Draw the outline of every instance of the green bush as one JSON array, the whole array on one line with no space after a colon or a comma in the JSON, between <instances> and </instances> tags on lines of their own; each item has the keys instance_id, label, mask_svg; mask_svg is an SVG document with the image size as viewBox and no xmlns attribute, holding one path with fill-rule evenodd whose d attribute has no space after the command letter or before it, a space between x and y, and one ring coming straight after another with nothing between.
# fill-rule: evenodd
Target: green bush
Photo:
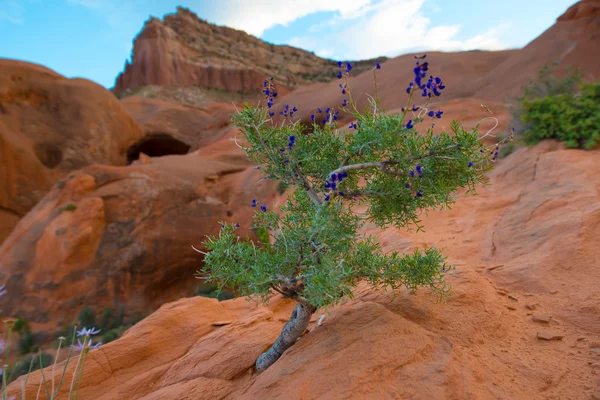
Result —
<instances>
[{"instance_id":1,"label":"green bush","mask_svg":"<svg viewBox=\"0 0 600 400\"><path fill-rule=\"evenodd\" d=\"M283 195L285 192L287 188L287 186L285 182L283 181L278 181L276 186L276 190L279 195Z\"/></svg>"},{"instance_id":2,"label":"green bush","mask_svg":"<svg viewBox=\"0 0 600 400\"><path fill-rule=\"evenodd\" d=\"M7 376L10 376L11 381L16 379L21 376L27 374L31 367L32 372L40 369L40 366L46 367L51 365L53 362L53 357L49 354L45 353L41 353L41 365L40 362L40 354L34 354L23 357L17 360L12 367L7 368Z\"/></svg>"},{"instance_id":3,"label":"green bush","mask_svg":"<svg viewBox=\"0 0 600 400\"><path fill-rule=\"evenodd\" d=\"M521 100L522 115L521 119L525 125L525 131L522 139L528 144L534 144L544 139L557 139L564 142L568 148L578 148L591 149L597 146L600 141L600 82L583 84L577 94L563 93L551 95L544 97L531 99L525 98Z\"/></svg>"},{"instance_id":4,"label":"green bush","mask_svg":"<svg viewBox=\"0 0 600 400\"><path fill-rule=\"evenodd\" d=\"M218 236L209 236L204 244L208 251L204 256L205 267L197 274L222 287L234 288L241 295L266 301L275 292L296 301L296 307L274 346L257 360L256 367L260 372L273 364L307 327L311 316L317 309L339 303L345 296L352 296L352 290L360 280L366 280L377 288L426 287L443 299L451 292L444 278L450 268L441 252L432 247L404 254L384 251L374 235L365 235L361 229L368 223L379 227L414 228L421 229L420 216L425 210L450 207L460 187L473 192L497 157L501 142L491 150L485 147L477 128L466 130L456 120L449 123L452 132L434 133L432 124L442 117L443 111L428 109L430 100L440 95L445 86L440 78L429 75L429 63L417 56L414 79L406 89L408 96L407 107L397 114L387 114L381 107L377 92L364 112L360 112L352 98L347 78L353 66L339 62L338 78L346 77L339 86L344 97L340 110L315 106L309 127L293 118L298 109L289 105L274 110L276 88L271 78L264 81L267 108L256 108L246 104L232 119L242 133L240 143L252 161L260 165L267 177L284 182L291 189L286 204L276 211L253 199L251 206L257 208L252 227L259 236L259 243L243 240L236 235L237 224L221 223L222 228ZM346 128L337 126L340 112L350 113L348 120L357 121ZM413 104L422 97L425 101L421 107ZM273 120L277 110L284 121ZM373 69L375 75L382 66L377 62Z\"/></svg>"},{"instance_id":5,"label":"green bush","mask_svg":"<svg viewBox=\"0 0 600 400\"><path fill-rule=\"evenodd\" d=\"M21 332L18 344L20 354L23 355L30 353L38 349L34 346L34 336L32 332L28 329Z\"/></svg>"},{"instance_id":6,"label":"green bush","mask_svg":"<svg viewBox=\"0 0 600 400\"><path fill-rule=\"evenodd\" d=\"M198 296L210 298L215 298L221 301L230 299L235 298L235 294L232 292L223 288L219 288L218 285L198 285L195 290L194 293L195 296Z\"/></svg>"},{"instance_id":7,"label":"green bush","mask_svg":"<svg viewBox=\"0 0 600 400\"><path fill-rule=\"evenodd\" d=\"M510 143L506 143L503 147L502 146L499 152L499 158L505 158L514 152L518 147L515 143L509 142Z\"/></svg>"},{"instance_id":8,"label":"green bush","mask_svg":"<svg viewBox=\"0 0 600 400\"><path fill-rule=\"evenodd\" d=\"M96 326L96 311L90 307L84 306L80 311L78 318L79 321L81 325L85 327L89 327Z\"/></svg>"}]
</instances>

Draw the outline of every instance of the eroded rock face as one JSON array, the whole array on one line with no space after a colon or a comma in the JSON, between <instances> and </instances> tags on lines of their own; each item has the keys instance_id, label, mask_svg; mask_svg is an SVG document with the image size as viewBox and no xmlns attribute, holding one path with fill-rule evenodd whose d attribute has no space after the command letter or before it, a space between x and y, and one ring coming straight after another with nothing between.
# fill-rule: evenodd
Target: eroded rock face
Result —
<instances>
[{"instance_id":1,"label":"eroded rock face","mask_svg":"<svg viewBox=\"0 0 600 400\"><path fill-rule=\"evenodd\" d=\"M114 90L121 93L125 90L150 85L158 85L169 88L194 86L233 92L256 92L262 89L263 79L274 76L280 86L280 93L284 94L292 88L308 83L329 81L334 79L338 69L335 61L320 58L309 52L288 46L281 46L269 44L242 31L210 24L198 18L196 14L179 6L176 13L165 16L163 21L153 18L148 20L134 42L133 58L131 63L127 63L124 71L117 78ZM372 68L375 60L357 62L354 68L358 71Z\"/></svg>"},{"instance_id":2,"label":"eroded rock face","mask_svg":"<svg viewBox=\"0 0 600 400\"><path fill-rule=\"evenodd\" d=\"M126 165L126 149L143 135L142 130L123 108L118 100L109 91L90 81L83 79L68 79L44 67L20 61L0 59L0 243L14 226L16 221L23 216L45 195L59 178L72 171L93 163L113 165Z\"/></svg>"},{"instance_id":3,"label":"eroded rock face","mask_svg":"<svg viewBox=\"0 0 600 400\"><path fill-rule=\"evenodd\" d=\"M127 167L91 166L74 173L55 187L20 222L0 248L0 280L9 287L8 294L0 298L0 307L5 315L20 315L42 331L74 320L83 304L101 311L104 306L121 309L128 313L152 311L165 302L191 293L198 282L192 275L201 267L201 256L192 249L192 245L200 248L206 234L216 234L220 228L218 221L234 221L241 224L240 235L249 235L252 210L249 199L254 196L268 203L274 190L274 182L259 182L259 171L252 167L241 152L231 152L232 143L228 141L229 154L171 156L156 158Z\"/></svg>"},{"instance_id":4,"label":"eroded rock face","mask_svg":"<svg viewBox=\"0 0 600 400\"><path fill-rule=\"evenodd\" d=\"M167 136L188 146L188 151L194 151L211 144L221 139L231 132L232 128L231 121L231 116L235 111L235 106L226 104L215 104L205 107L193 107L162 100L131 96L121 101L124 107L142 127L145 135L142 141L156 137ZM152 156L148 151L140 150L146 154ZM164 150L165 146L159 146Z\"/></svg>"}]
</instances>

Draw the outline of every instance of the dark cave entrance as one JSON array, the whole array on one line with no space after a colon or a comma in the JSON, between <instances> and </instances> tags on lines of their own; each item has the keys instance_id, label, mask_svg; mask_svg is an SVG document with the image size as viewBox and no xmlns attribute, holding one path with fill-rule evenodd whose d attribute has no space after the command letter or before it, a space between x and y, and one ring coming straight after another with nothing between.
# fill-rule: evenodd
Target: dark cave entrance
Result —
<instances>
[{"instance_id":1,"label":"dark cave entrance","mask_svg":"<svg viewBox=\"0 0 600 400\"><path fill-rule=\"evenodd\" d=\"M127 160L129 164L138 159L141 152L151 157L157 157L176 154L180 155L187 154L190 148L188 144L177 139L168 134L160 133L162 134L151 134L144 137L138 142L130 147L127 152Z\"/></svg>"}]
</instances>

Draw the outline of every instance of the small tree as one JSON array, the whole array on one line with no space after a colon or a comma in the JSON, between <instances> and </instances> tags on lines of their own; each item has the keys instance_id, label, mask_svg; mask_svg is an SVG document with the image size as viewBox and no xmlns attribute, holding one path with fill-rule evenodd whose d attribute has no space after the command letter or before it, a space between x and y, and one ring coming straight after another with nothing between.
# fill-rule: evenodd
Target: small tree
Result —
<instances>
[{"instance_id":1,"label":"small tree","mask_svg":"<svg viewBox=\"0 0 600 400\"><path fill-rule=\"evenodd\" d=\"M361 114L352 98L347 79L352 66L339 62L339 78L346 78L339 86L344 97L341 110L355 117L355 121L346 129L337 128L339 111L328 108L315 110L310 127L292 120L298 109L285 105L281 112L283 123L273 123L276 88L271 79L264 82L267 108L257 108L247 105L232 118L243 136L241 145L251 160L260 165L268 178L281 181L291 189L286 204L277 212L253 199L252 206L261 208L254 215L254 229L269 231L270 243L258 246L250 240L240 240L235 232L238 225L223 223L219 236L209 236L206 241L205 266L198 274L225 287L236 288L241 295L257 298L265 302L274 291L296 301L295 309L273 346L256 360L256 369L262 371L274 363L306 329L313 314L317 309L337 303L346 296L352 296L352 288L363 278L375 287L408 288L428 287L442 298L450 292L444 276L451 268L440 251L432 247L406 254L383 252L375 237L360 233L364 223L368 221L380 227L421 228L419 216L421 210L443 208L452 205L457 189L466 187L470 193L484 177L483 173L498 156L499 144L490 150L485 147L476 128L468 132L455 120L450 125L452 133L434 134L432 125L420 133L414 127L429 118L433 124L444 112L427 109L430 99L439 96L445 87L441 79L427 76L428 62L416 56L415 77L408 87L408 105L399 114L387 115L381 108L378 96L370 99L370 105ZM413 96L422 96L426 101L422 107L412 105ZM373 70L375 79L380 66L378 62Z\"/></svg>"}]
</instances>

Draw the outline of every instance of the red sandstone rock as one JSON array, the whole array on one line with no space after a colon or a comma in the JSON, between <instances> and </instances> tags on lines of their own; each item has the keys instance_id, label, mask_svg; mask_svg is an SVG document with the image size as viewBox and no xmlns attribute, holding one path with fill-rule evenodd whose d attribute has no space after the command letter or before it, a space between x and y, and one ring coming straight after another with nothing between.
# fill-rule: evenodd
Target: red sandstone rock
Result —
<instances>
[{"instance_id":1,"label":"red sandstone rock","mask_svg":"<svg viewBox=\"0 0 600 400\"><path fill-rule=\"evenodd\" d=\"M542 331L537 333L537 338L540 340L550 341L559 340L563 339L564 335L559 333L547 331Z\"/></svg>"},{"instance_id":2,"label":"red sandstone rock","mask_svg":"<svg viewBox=\"0 0 600 400\"><path fill-rule=\"evenodd\" d=\"M537 38L498 66L485 77L476 89L475 95L486 100L494 100L521 94L521 88L529 83L530 79L536 77L539 70L543 65L559 61L561 66L575 65L585 74L587 81L600 78L600 55L597 50L600 46L600 39L597 19L600 14L600 0L585 0L577 3L567 10L565 14L558 18L556 23Z\"/></svg>"},{"instance_id":3,"label":"red sandstone rock","mask_svg":"<svg viewBox=\"0 0 600 400\"><path fill-rule=\"evenodd\" d=\"M262 88L263 80L267 77L276 77L281 95L287 93L289 89L303 84L334 80L337 72L336 61L320 58L309 52L288 46L272 45L238 30L209 24L187 9L178 6L176 13L165 16L163 21L155 18L150 18L134 41L132 62L126 64L124 71L117 77L115 91L119 92L148 85L157 85L171 88L192 86L236 92L259 92ZM356 62L356 71L371 69L375 60Z\"/></svg>"},{"instance_id":4,"label":"red sandstone rock","mask_svg":"<svg viewBox=\"0 0 600 400\"><path fill-rule=\"evenodd\" d=\"M17 222L40 200L61 177L69 172L93 163L116 165L125 165L127 148L141 138L143 132L111 93L93 82L83 79L68 79L42 66L14 60L0 59L0 244Z\"/></svg>"},{"instance_id":5,"label":"red sandstone rock","mask_svg":"<svg viewBox=\"0 0 600 400\"><path fill-rule=\"evenodd\" d=\"M145 136L140 142L140 150L151 156L161 154L152 154L152 152L168 151L168 146L158 144L155 149L148 145L153 138L160 142L160 138L167 136L172 140L181 142L181 152L193 151L217 141L232 131L231 116L235 111L235 107L230 104L214 104L202 108L182 105L167 101L132 96L121 101L124 107L144 129Z\"/></svg>"},{"instance_id":6,"label":"red sandstone rock","mask_svg":"<svg viewBox=\"0 0 600 400\"><path fill-rule=\"evenodd\" d=\"M23 219L0 247L0 265L2 269L2 283L10 287L7 294L0 298L0 307L4 315L18 315L33 323L33 329L52 330L73 320L83 305L95 308L100 314L104 306L122 309L129 315L136 312L149 312L164 303L192 293L199 281L193 278L195 271L201 268L201 255L192 250L192 245L200 248L206 234L216 234L219 229L219 220L241 223L240 236L251 234L250 227L252 211L249 200L254 196L269 204L274 188L274 182L260 181L259 171L252 167L241 152L228 140L228 154L215 153L201 157L194 153L183 156L171 156L152 159L152 163L125 167L91 166L75 173L61 187L57 186Z\"/></svg>"}]
</instances>

